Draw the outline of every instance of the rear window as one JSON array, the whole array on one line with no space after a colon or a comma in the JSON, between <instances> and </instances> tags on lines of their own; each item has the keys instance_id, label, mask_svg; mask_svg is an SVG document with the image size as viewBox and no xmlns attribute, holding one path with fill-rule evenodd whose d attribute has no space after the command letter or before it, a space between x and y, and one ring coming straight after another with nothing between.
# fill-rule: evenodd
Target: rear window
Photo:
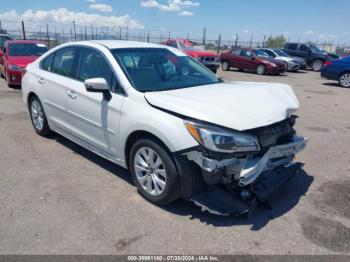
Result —
<instances>
[{"instance_id":1,"label":"rear window","mask_svg":"<svg viewBox=\"0 0 350 262\"><path fill-rule=\"evenodd\" d=\"M8 47L9 52L9 56L40 56L45 53L48 49L44 44L36 43L33 43L29 44L10 44Z\"/></svg>"},{"instance_id":2,"label":"rear window","mask_svg":"<svg viewBox=\"0 0 350 262\"><path fill-rule=\"evenodd\" d=\"M52 69L52 65L55 54L54 52L53 54L52 54L47 57L42 61L41 60L40 67L40 68L47 71L51 71Z\"/></svg>"},{"instance_id":3,"label":"rear window","mask_svg":"<svg viewBox=\"0 0 350 262\"><path fill-rule=\"evenodd\" d=\"M0 36L0 47L2 47L4 45L5 41L10 40L12 40L12 38L8 36Z\"/></svg>"},{"instance_id":4,"label":"rear window","mask_svg":"<svg viewBox=\"0 0 350 262\"><path fill-rule=\"evenodd\" d=\"M291 44L287 44L287 49L294 50L298 49L297 48L297 44L295 43L289 43Z\"/></svg>"}]
</instances>

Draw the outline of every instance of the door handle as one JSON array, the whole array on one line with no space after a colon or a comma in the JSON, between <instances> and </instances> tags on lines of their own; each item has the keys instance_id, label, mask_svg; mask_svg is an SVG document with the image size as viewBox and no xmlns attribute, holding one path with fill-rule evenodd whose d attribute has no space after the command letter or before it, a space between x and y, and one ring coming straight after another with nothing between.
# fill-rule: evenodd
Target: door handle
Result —
<instances>
[{"instance_id":1,"label":"door handle","mask_svg":"<svg viewBox=\"0 0 350 262\"><path fill-rule=\"evenodd\" d=\"M44 84L45 82L44 78L40 77L42 78L39 78L38 83L40 84Z\"/></svg>"},{"instance_id":2,"label":"door handle","mask_svg":"<svg viewBox=\"0 0 350 262\"><path fill-rule=\"evenodd\" d=\"M77 93L71 90L68 90L67 94L69 98L70 97L72 99L77 99L78 96Z\"/></svg>"}]
</instances>

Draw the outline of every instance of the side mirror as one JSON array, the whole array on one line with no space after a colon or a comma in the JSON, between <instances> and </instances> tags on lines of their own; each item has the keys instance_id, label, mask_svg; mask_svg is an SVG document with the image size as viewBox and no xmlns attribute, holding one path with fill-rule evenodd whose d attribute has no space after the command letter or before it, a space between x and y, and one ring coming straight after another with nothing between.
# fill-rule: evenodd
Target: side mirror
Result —
<instances>
[{"instance_id":1,"label":"side mirror","mask_svg":"<svg viewBox=\"0 0 350 262\"><path fill-rule=\"evenodd\" d=\"M103 78L91 78L93 79L88 79L84 81L84 83L85 87L88 92L103 93L104 97L106 100L110 100L111 96L109 89L109 87L107 81Z\"/></svg>"}]
</instances>

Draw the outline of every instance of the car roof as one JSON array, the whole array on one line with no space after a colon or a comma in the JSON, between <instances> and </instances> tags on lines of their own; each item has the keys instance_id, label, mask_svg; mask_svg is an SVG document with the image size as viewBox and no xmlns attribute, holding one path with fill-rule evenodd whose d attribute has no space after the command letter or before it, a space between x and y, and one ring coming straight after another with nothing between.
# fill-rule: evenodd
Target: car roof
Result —
<instances>
[{"instance_id":1,"label":"car roof","mask_svg":"<svg viewBox=\"0 0 350 262\"><path fill-rule=\"evenodd\" d=\"M5 42L8 44L32 44L43 43L42 41L32 40L9 40Z\"/></svg>"},{"instance_id":2,"label":"car roof","mask_svg":"<svg viewBox=\"0 0 350 262\"><path fill-rule=\"evenodd\" d=\"M91 40L89 41L83 41L71 43L72 45L77 44L84 44L88 45L92 43L99 44L108 48L109 49L131 48L164 48L164 45L150 43L134 41L118 40Z\"/></svg>"}]
</instances>

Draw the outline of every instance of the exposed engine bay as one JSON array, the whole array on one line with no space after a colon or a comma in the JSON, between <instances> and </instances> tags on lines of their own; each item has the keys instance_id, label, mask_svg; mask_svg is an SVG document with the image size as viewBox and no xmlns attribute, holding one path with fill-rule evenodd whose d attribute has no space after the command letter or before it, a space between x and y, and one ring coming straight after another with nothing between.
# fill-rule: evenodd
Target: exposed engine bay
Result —
<instances>
[{"instance_id":1,"label":"exposed engine bay","mask_svg":"<svg viewBox=\"0 0 350 262\"><path fill-rule=\"evenodd\" d=\"M239 153L230 155L213 153L206 150L195 150L185 153L188 159L194 162L201 168L202 178L206 185L206 193L192 197L192 200L203 209L215 214L225 214L232 213L228 210L238 209L234 213L242 213L250 211L249 204L257 201L263 201L293 176L297 174L302 165L293 161L296 154L305 148L307 142L306 138L297 136L293 128L296 117L292 116L286 120L264 127L246 131L247 133L254 134L258 139L260 150L255 152ZM243 202L233 208L228 206L227 210L221 206L219 209L213 200L215 194L225 194L218 189L213 191L212 187L217 185L222 189L231 193L238 199L233 199L234 202ZM217 207L204 206L210 202ZM216 192L214 194L207 193L209 192ZM227 196L219 198L229 198Z\"/></svg>"}]
</instances>

